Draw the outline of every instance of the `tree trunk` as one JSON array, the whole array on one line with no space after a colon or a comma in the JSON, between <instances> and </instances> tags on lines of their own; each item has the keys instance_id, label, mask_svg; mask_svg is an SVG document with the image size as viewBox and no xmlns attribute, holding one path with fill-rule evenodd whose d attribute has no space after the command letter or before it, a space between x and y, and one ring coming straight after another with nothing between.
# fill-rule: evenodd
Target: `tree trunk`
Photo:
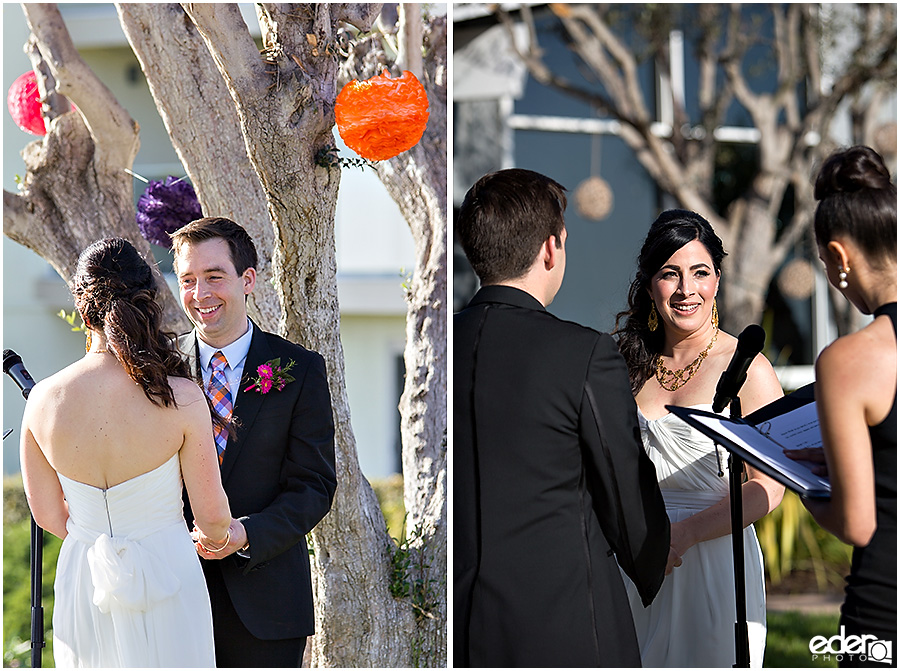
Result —
<instances>
[{"instance_id":1,"label":"tree trunk","mask_svg":"<svg viewBox=\"0 0 900 671\"><path fill-rule=\"evenodd\" d=\"M381 7L350 5L258 5L266 61L262 60L235 7L209 4L184 6L210 50L236 106L247 151L263 189L274 230L273 276L284 307L280 331L287 337L323 354L327 363L336 427L338 488L331 513L311 533L316 558L313 569L318 634L310 641L313 666L409 666L415 624L410 603L391 597L391 544L376 498L359 468L344 381L343 353L340 341L333 220L341 169L317 164L321 153L333 149L334 102L336 95L337 64L328 51L334 45L339 21L346 19L367 28Z\"/></svg>"},{"instance_id":2,"label":"tree trunk","mask_svg":"<svg viewBox=\"0 0 900 671\"><path fill-rule=\"evenodd\" d=\"M748 324L761 322L769 286L775 272L780 266L784 258L784 252L776 252L775 239L775 221L770 211L770 199L754 188L752 193L733 205L741 212L739 225L732 229L735 235L723 265L722 280L726 310L722 311L722 328L733 335L738 335ZM759 176L755 181L760 186L766 180Z\"/></svg>"},{"instance_id":3,"label":"tree trunk","mask_svg":"<svg viewBox=\"0 0 900 671\"><path fill-rule=\"evenodd\" d=\"M447 421L446 413L447 391L446 364L447 317L446 114L446 17L433 17L424 32L425 56L421 72L417 73L429 99L429 121L422 138L413 148L392 159L373 164L376 172L408 223L416 245L416 264L407 288L407 338L404 356L406 375L400 406L407 539L413 555L406 580L416 610L417 628L415 648L420 651L414 660L416 666L445 666L447 642L446 619L447 532L446 479ZM359 43L344 68L343 80L366 80L391 65L382 47L380 34ZM404 5L405 24L420 20L417 6ZM400 76L399 67L392 75Z\"/></svg>"},{"instance_id":4,"label":"tree trunk","mask_svg":"<svg viewBox=\"0 0 900 671\"><path fill-rule=\"evenodd\" d=\"M407 337L405 354L406 380L400 404L404 479L404 497L407 513L407 534L413 533L412 546L417 553L417 569L411 577L419 587L412 600L417 606L422 655L415 665L428 667L445 666L447 662L446 599L447 553L447 415L447 292L446 67L446 25L444 17L437 17L428 28L428 45L423 80L429 99L429 122L421 141L410 150L391 160L377 164L376 169L381 180L407 220L416 244L416 265L407 293Z\"/></svg>"}]
</instances>

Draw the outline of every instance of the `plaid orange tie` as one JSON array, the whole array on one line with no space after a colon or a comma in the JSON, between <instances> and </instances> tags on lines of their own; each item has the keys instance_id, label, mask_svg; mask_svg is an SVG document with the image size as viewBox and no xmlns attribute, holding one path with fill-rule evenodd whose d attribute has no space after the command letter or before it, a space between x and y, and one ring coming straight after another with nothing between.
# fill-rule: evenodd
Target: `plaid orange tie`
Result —
<instances>
[{"instance_id":1,"label":"plaid orange tie","mask_svg":"<svg viewBox=\"0 0 900 671\"><path fill-rule=\"evenodd\" d=\"M227 365L227 361L221 351L217 351L209 362L212 369L207 393L211 400L215 412L226 421L230 420L232 412L232 399L227 379L225 375L225 369ZM214 425L214 436L220 465L222 463L228 437L228 429Z\"/></svg>"}]
</instances>

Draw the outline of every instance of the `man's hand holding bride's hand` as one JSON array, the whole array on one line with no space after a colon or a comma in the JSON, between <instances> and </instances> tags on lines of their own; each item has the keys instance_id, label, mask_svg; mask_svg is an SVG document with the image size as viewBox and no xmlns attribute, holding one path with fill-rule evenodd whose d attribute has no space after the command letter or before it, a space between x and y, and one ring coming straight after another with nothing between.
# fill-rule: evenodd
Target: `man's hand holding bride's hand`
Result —
<instances>
[{"instance_id":1,"label":"man's hand holding bride's hand","mask_svg":"<svg viewBox=\"0 0 900 671\"><path fill-rule=\"evenodd\" d=\"M224 539L211 539L206 536L195 526L191 534L196 549L200 557L206 559L222 559L241 549L247 542L247 533L241 522L234 518Z\"/></svg>"},{"instance_id":2,"label":"man's hand holding bride's hand","mask_svg":"<svg viewBox=\"0 0 900 671\"><path fill-rule=\"evenodd\" d=\"M677 553L674 548L670 546L665 572L665 576L671 574L674 568L681 566L683 562L682 558Z\"/></svg>"},{"instance_id":3,"label":"man's hand holding bride's hand","mask_svg":"<svg viewBox=\"0 0 900 671\"><path fill-rule=\"evenodd\" d=\"M682 566L682 557L695 542L690 535L690 531L684 521L672 523L670 527L670 547L665 574L669 575L673 569Z\"/></svg>"}]
</instances>

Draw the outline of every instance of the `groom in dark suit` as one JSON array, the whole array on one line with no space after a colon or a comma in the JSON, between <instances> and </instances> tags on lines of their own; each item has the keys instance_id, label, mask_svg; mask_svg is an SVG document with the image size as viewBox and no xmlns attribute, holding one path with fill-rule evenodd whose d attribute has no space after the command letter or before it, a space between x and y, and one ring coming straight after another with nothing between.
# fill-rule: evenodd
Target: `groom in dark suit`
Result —
<instances>
[{"instance_id":1,"label":"groom in dark suit","mask_svg":"<svg viewBox=\"0 0 900 671\"><path fill-rule=\"evenodd\" d=\"M669 547L669 523L652 462L643 450L626 366L611 336L554 317L545 310L561 286L566 263L565 188L541 174L513 168L484 176L468 191L457 220L457 233L483 287L454 321L454 665L484 667L640 666L641 662L629 605L619 567L634 581L646 607L663 581Z\"/></svg>"},{"instance_id":2,"label":"groom in dark suit","mask_svg":"<svg viewBox=\"0 0 900 671\"><path fill-rule=\"evenodd\" d=\"M223 483L234 518L225 548L198 546L212 602L217 667L299 667L308 636L315 632L308 549L304 538L330 509L336 485L333 417L323 357L257 327L246 315L246 297L255 287L257 252L245 229L225 218L203 218L187 225L171 236L182 305L195 329L178 340L180 351L189 358L197 380L210 395L219 414L232 420L226 431L215 430ZM276 359L283 373L277 374Z\"/></svg>"}]
</instances>

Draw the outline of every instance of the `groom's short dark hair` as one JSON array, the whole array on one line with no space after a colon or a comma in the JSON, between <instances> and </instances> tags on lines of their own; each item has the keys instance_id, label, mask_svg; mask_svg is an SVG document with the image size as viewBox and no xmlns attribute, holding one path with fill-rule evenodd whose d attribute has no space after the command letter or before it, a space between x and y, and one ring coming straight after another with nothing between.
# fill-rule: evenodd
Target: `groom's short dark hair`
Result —
<instances>
[{"instance_id":1,"label":"groom's short dark hair","mask_svg":"<svg viewBox=\"0 0 900 671\"><path fill-rule=\"evenodd\" d=\"M173 245L176 270L178 253L181 245L196 243L211 239L220 238L226 241L229 247L232 262L238 275L242 275L245 270L250 267L256 269L258 265L258 254L252 239L245 229L230 219L223 217L206 217L190 222L170 235Z\"/></svg>"},{"instance_id":2,"label":"groom's short dark hair","mask_svg":"<svg viewBox=\"0 0 900 671\"><path fill-rule=\"evenodd\" d=\"M467 258L483 284L494 284L523 276L532 265L543 243L552 235L556 237L557 248L561 245L560 237L565 224L564 213L567 202L564 187L550 178L535 172L523 169L508 169L485 175L476 182L467 193L457 217L456 229Z\"/></svg>"}]
</instances>

